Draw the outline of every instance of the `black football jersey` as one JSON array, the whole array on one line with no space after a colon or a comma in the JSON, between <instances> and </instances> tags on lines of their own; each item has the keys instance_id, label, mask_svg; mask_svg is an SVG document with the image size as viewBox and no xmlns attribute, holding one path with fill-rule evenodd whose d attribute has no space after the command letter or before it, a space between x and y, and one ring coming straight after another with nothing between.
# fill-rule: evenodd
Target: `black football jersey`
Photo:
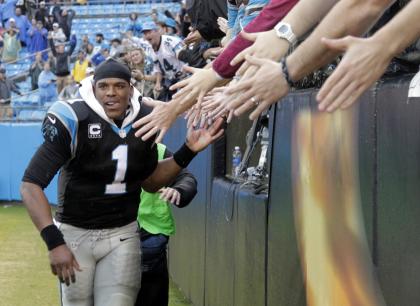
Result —
<instances>
[{"instance_id":1,"label":"black football jersey","mask_svg":"<svg viewBox=\"0 0 420 306\"><path fill-rule=\"evenodd\" d=\"M56 172L51 170L61 167L58 190L58 207L56 213L56 219L61 222L84 228L110 228L124 225L136 220L141 182L153 172L157 165L157 151L152 139L145 142L134 136L135 131L131 124L148 113L150 109L143 105L132 103L127 115L120 128L111 120L107 118L102 108L96 100L88 103L84 100L74 100L70 102L59 101L53 104L48 111L42 127L44 138L44 148L38 151L47 149L48 155L60 162L48 166L49 162L42 161L46 158L36 158L37 153L34 157L24 176L24 181L34 181L44 173L48 178L47 185Z\"/></svg>"}]
</instances>

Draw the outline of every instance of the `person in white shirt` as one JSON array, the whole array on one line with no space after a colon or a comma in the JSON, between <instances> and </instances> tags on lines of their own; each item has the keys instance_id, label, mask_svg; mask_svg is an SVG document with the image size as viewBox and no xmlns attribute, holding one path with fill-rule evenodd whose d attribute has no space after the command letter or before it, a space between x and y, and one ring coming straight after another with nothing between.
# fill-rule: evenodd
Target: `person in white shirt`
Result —
<instances>
[{"instance_id":1,"label":"person in white shirt","mask_svg":"<svg viewBox=\"0 0 420 306\"><path fill-rule=\"evenodd\" d=\"M158 30L157 25L153 22L148 22L143 25L142 30L144 37L151 45L154 51L153 57L154 65L153 74L157 73L157 79L155 89L156 91L160 91L159 100L167 101L171 99L172 93L169 89L169 87L179 81L182 71L182 67L186 64L179 60L178 57L179 53L185 46L183 42L180 38L174 36L162 35Z\"/></svg>"},{"instance_id":2,"label":"person in white shirt","mask_svg":"<svg viewBox=\"0 0 420 306\"><path fill-rule=\"evenodd\" d=\"M59 24L55 22L54 24L53 22L53 31L51 31L51 35L54 43L54 45L56 45L60 43L64 43L66 41L66 37L63 31L59 26Z\"/></svg>"}]
</instances>

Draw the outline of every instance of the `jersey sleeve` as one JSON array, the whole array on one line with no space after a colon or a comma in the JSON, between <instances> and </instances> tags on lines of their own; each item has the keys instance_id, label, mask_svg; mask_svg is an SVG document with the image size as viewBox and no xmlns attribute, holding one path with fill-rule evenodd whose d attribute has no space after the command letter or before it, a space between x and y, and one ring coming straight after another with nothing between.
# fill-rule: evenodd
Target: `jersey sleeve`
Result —
<instances>
[{"instance_id":1,"label":"jersey sleeve","mask_svg":"<svg viewBox=\"0 0 420 306\"><path fill-rule=\"evenodd\" d=\"M60 120L58 116L48 112L44 120L42 127L42 133L44 138L44 142L38 149L32 158L29 165L25 171L22 181L33 183L39 186L43 189L48 186L51 181L60 168L72 157L71 146L71 135L64 123Z\"/></svg>"},{"instance_id":2,"label":"jersey sleeve","mask_svg":"<svg viewBox=\"0 0 420 306\"><path fill-rule=\"evenodd\" d=\"M58 101L51 106L44 121L44 124L47 120L54 125L58 122L62 125L67 132L69 136L69 141L64 144L62 144L67 146L73 156L75 155L77 144L78 120L77 116L73 109L68 102ZM63 131L60 136L64 135ZM45 140L45 134L44 137Z\"/></svg>"}]
</instances>

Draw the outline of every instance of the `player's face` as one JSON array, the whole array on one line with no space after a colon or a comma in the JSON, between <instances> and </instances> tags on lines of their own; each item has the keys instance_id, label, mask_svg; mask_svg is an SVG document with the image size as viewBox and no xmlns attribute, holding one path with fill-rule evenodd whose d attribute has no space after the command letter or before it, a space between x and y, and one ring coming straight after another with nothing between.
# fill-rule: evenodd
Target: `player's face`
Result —
<instances>
[{"instance_id":1,"label":"player's face","mask_svg":"<svg viewBox=\"0 0 420 306\"><path fill-rule=\"evenodd\" d=\"M133 93L133 89L131 85L126 81L122 79L116 78L107 78L99 80L95 83L93 88L95 96L100 103L103 107L107 116L111 119L121 119L125 113L128 107L130 99Z\"/></svg>"}]
</instances>

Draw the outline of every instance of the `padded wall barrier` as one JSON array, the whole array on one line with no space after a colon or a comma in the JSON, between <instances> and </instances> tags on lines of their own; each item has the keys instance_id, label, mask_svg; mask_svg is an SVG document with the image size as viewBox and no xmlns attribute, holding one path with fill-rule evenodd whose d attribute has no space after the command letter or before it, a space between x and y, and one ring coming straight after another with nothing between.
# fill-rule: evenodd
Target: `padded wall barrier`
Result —
<instances>
[{"instance_id":1,"label":"padded wall barrier","mask_svg":"<svg viewBox=\"0 0 420 306\"><path fill-rule=\"evenodd\" d=\"M21 201L19 190L20 183L24 172L31 158L43 140L41 132L41 123L0 123L0 139L1 143L0 158L0 200L9 201L14 200ZM48 199L53 204L57 202L57 177L55 177L45 191Z\"/></svg>"}]
</instances>

